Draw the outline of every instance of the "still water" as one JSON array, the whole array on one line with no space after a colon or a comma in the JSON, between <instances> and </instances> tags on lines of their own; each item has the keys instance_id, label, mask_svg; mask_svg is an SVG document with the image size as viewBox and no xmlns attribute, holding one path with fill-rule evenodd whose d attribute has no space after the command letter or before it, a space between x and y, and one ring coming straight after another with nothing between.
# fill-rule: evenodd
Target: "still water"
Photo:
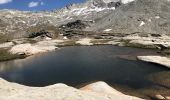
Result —
<instances>
[{"instance_id":1,"label":"still water","mask_svg":"<svg viewBox=\"0 0 170 100\"><path fill-rule=\"evenodd\" d=\"M25 59L14 60L0 63L0 77L1 77L9 81L18 83L30 86L44 86L51 85L57 83L64 83L71 86L80 86L81 84L93 82L98 81L104 81L111 85L114 84L125 86L136 89L147 87L151 87L157 85L146 78L151 74L154 74L159 72L168 71L168 69L158 65L135 60L137 55L153 55L151 54L158 55L155 51L144 49L125 47L121 47L105 45L106 46L85 46L65 47L55 51L39 55L29 57Z\"/></svg>"}]
</instances>

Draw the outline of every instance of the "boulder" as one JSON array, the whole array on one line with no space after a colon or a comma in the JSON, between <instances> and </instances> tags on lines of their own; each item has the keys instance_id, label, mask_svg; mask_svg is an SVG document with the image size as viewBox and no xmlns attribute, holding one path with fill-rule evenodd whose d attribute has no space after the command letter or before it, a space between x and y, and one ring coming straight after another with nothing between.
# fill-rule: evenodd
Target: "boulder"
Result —
<instances>
[{"instance_id":1,"label":"boulder","mask_svg":"<svg viewBox=\"0 0 170 100\"><path fill-rule=\"evenodd\" d=\"M41 41L34 44L27 43L23 44L19 44L14 46L10 49L10 53L15 54L21 54L23 53L27 55L32 55L40 53L42 53L55 50L56 49L57 49L56 45L59 43L63 42L63 40L44 40L46 41Z\"/></svg>"},{"instance_id":2,"label":"boulder","mask_svg":"<svg viewBox=\"0 0 170 100\"><path fill-rule=\"evenodd\" d=\"M13 46L15 44L12 42L6 42L1 44L0 43L0 48L8 48Z\"/></svg>"},{"instance_id":3,"label":"boulder","mask_svg":"<svg viewBox=\"0 0 170 100\"><path fill-rule=\"evenodd\" d=\"M137 58L142 61L154 63L162 65L168 68L170 68L170 58L169 57L157 56L138 56Z\"/></svg>"},{"instance_id":4,"label":"boulder","mask_svg":"<svg viewBox=\"0 0 170 100\"><path fill-rule=\"evenodd\" d=\"M82 39L81 39L77 41L76 40L76 44L85 45L93 45L93 43L91 43L91 39L89 38L84 38Z\"/></svg>"}]
</instances>

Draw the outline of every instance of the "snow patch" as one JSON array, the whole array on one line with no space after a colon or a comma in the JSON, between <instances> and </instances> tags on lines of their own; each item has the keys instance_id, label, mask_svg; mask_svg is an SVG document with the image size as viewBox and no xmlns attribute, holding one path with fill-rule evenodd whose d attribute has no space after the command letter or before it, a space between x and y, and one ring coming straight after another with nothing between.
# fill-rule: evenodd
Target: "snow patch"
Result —
<instances>
[{"instance_id":1,"label":"snow patch","mask_svg":"<svg viewBox=\"0 0 170 100\"><path fill-rule=\"evenodd\" d=\"M155 16L156 19L159 19L161 17L159 16Z\"/></svg>"},{"instance_id":2,"label":"snow patch","mask_svg":"<svg viewBox=\"0 0 170 100\"><path fill-rule=\"evenodd\" d=\"M65 36L62 38L65 40L69 39Z\"/></svg>"},{"instance_id":3,"label":"snow patch","mask_svg":"<svg viewBox=\"0 0 170 100\"><path fill-rule=\"evenodd\" d=\"M44 38L47 40L52 40L52 38L48 37Z\"/></svg>"},{"instance_id":4,"label":"snow patch","mask_svg":"<svg viewBox=\"0 0 170 100\"><path fill-rule=\"evenodd\" d=\"M70 12L76 15L84 14L88 14L90 12L100 12L106 10L115 10L115 7L110 8L106 8L96 7L92 8L84 7L85 8L74 9ZM68 14L67 12L66 14Z\"/></svg>"},{"instance_id":5,"label":"snow patch","mask_svg":"<svg viewBox=\"0 0 170 100\"><path fill-rule=\"evenodd\" d=\"M112 30L113 29L105 29L104 32L108 32Z\"/></svg>"},{"instance_id":6,"label":"snow patch","mask_svg":"<svg viewBox=\"0 0 170 100\"><path fill-rule=\"evenodd\" d=\"M146 22L142 21L139 26L141 27L142 26L146 24L144 23Z\"/></svg>"},{"instance_id":7,"label":"snow patch","mask_svg":"<svg viewBox=\"0 0 170 100\"><path fill-rule=\"evenodd\" d=\"M121 0L103 0L103 2L107 3L114 2L119 2Z\"/></svg>"},{"instance_id":8,"label":"snow patch","mask_svg":"<svg viewBox=\"0 0 170 100\"><path fill-rule=\"evenodd\" d=\"M149 19L147 20L150 22L153 20Z\"/></svg>"},{"instance_id":9,"label":"snow patch","mask_svg":"<svg viewBox=\"0 0 170 100\"><path fill-rule=\"evenodd\" d=\"M135 1L136 0L121 0L122 3L125 4Z\"/></svg>"}]
</instances>

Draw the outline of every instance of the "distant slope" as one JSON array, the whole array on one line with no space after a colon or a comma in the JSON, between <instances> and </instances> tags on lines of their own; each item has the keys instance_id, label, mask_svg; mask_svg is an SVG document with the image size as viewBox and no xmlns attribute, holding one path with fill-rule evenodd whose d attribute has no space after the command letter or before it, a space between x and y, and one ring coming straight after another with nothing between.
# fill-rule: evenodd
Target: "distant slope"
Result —
<instances>
[{"instance_id":1,"label":"distant slope","mask_svg":"<svg viewBox=\"0 0 170 100\"><path fill-rule=\"evenodd\" d=\"M14 10L10 10L4 9L6 10L0 10L0 34L6 34L10 37L15 38L26 37L33 32L31 28L34 28L34 31L36 27L38 28L41 26L49 26L56 27L56 28L61 25L76 21L76 20L93 21L96 19L99 19L108 14L112 12L115 8L115 4L108 4L110 5L106 4L111 2L105 2L102 0L88 0L87 2L79 4L75 4L68 6L65 7L61 9L51 11L47 11L43 12L44 11L38 12L20 11ZM115 0L111 0L113 1Z\"/></svg>"},{"instance_id":2,"label":"distant slope","mask_svg":"<svg viewBox=\"0 0 170 100\"><path fill-rule=\"evenodd\" d=\"M128 4L123 5L118 8L113 12L107 16L106 16L99 21L97 22L91 27L87 30L99 31L101 32L107 29L110 29L110 31L108 32L124 33L142 32L151 33L166 34L170 34L170 1L166 0L137 0Z\"/></svg>"},{"instance_id":3,"label":"distant slope","mask_svg":"<svg viewBox=\"0 0 170 100\"><path fill-rule=\"evenodd\" d=\"M80 28L81 30L92 31L104 32L115 33L129 33L140 32L151 33L166 34L170 34L170 1L166 0L111 0L88 0L84 3L78 4L74 4L64 7L64 8L51 11L30 12L28 11L6 10L0 10L0 35L4 34L12 38L18 38L27 37L31 34L38 31L47 30L50 28L50 31L57 32L59 27L62 26L66 25L69 23L75 23L79 19L81 23L82 22L88 23L87 27Z\"/></svg>"}]
</instances>

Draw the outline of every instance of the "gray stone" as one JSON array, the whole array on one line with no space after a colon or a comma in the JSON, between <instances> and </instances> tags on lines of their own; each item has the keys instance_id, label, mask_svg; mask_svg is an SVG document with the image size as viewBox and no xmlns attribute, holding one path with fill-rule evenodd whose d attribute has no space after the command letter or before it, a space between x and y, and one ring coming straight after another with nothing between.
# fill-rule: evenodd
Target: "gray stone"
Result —
<instances>
[{"instance_id":1,"label":"gray stone","mask_svg":"<svg viewBox=\"0 0 170 100\"><path fill-rule=\"evenodd\" d=\"M92 88L93 86L93 90L91 91L79 90L72 87L70 87L64 84L57 84L45 87L30 87L8 82L2 79L0 79L0 100L142 100L142 99L135 97L125 95L113 89L105 83L103 82L93 83ZM98 93L103 91L101 90L105 90L106 91L101 94L102 93ZM108 93L111 92L111 94ZM97 89L97 93L96 91Z\"/></svg>"}]
</instances>

